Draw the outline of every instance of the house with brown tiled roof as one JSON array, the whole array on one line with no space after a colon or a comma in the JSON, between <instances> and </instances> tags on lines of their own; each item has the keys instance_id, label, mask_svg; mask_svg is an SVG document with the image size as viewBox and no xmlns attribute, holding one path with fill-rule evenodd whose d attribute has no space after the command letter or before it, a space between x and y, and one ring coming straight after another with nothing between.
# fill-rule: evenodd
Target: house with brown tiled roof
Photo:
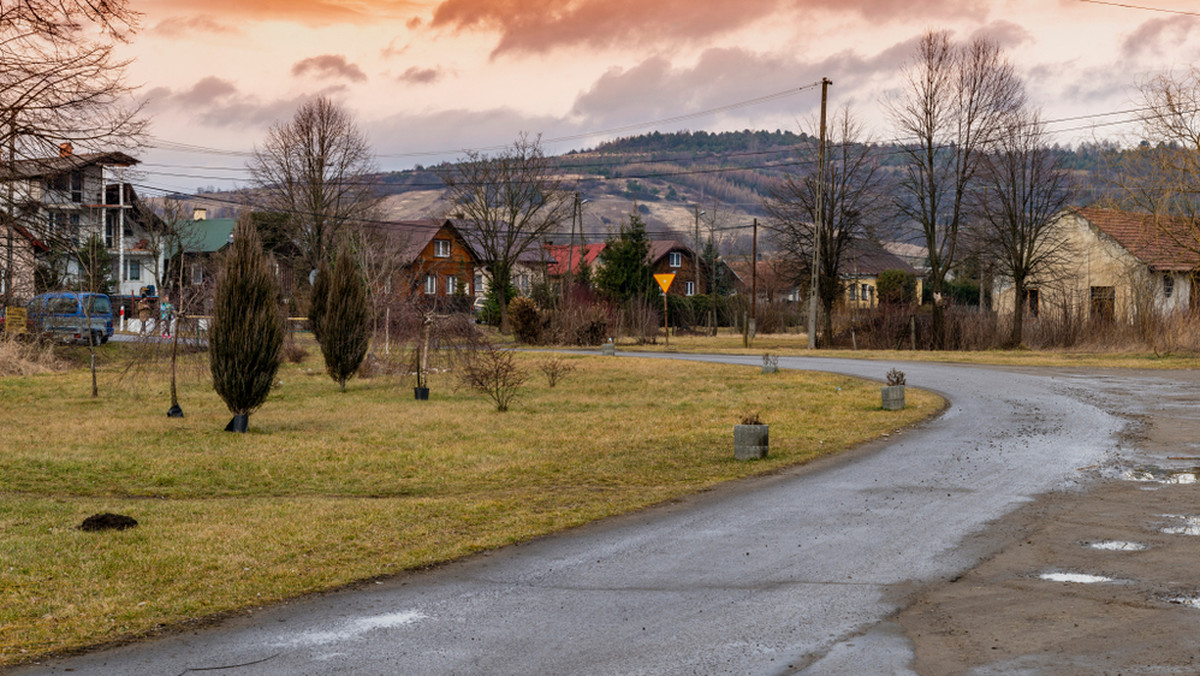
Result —
<instances>
[{"instance_id":1,"label":"house with brown tiled roof","mask_svg":"<svg viewBox=\"0 0 1200 676\"><path fill-rule=\"evenodd\" d=\"M374 225L371 234L378 246L395 256L400 265L392 281L392 292L406 298L423 300L433 305L444 306L454 298L471 299L483 292L478 288L477 271L480 266L478 256L453 221L436 219L382 222Z\"/></svg>"},{"instance_id":2,"label":"house with brown tiled roof","mask_svg":"<svg viewBox=\"0 0 1200 676\"><path fill-rule=\"evenodd\" d=\"M1071 313L1083 319L1132 321L1141 312L1152 311L1165 313L1194 310L1200 307L1197 283L1200 266L1200 230L1186 221L1161 218L1145 213L1093 208L1065 210L1055 224L1067 251L1060 262L1031 282L1027 291L1026 312L1034 318L1050 313L1057 315ZM1013 308L1013 286L1000 281L993 292L994 306L998 311L1011 313Z\"/></svg>"}]
</instances>

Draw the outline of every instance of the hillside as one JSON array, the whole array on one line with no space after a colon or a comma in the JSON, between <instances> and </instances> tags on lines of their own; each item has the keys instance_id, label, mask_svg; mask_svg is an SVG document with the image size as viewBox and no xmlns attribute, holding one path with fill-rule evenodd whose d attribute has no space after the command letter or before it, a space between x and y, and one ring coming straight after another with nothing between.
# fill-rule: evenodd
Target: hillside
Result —
<instances>
[{"instance_id":1,"label":"hillside","mask_svg":"<svg viewBox=\"0 0 1200 676\"><path fill-rule=\"evenodd\" d=\"M749 249L749 226L754 218L764 219L763 198L787 175L807 172L815 163L815 139L803 133L748 131L713 133L703 132L653 133L613 140L585 150L573 151L555 158L565 183L584 199L584 233L589 240L600 240L612 233L635 207L654 238L676 237L690 241L695 230L697 205L704 213L700 220L702 234L714 227L721 235L723 248ZM418 167L413 170L377 175L384 197L385 219L431 218L446 215L451 209L443 200L438 167ZM1119 151L1112 145L1088 144L1075 148L1055 148L1072 172L1077 185L1075 201L1080 204L1092 203L1107 193L1103 169ZM898 145L878 144L869 146L887 173L898 175L902 156ZM229 204L228 195L213 197Z\"/></svg>"}]
</instances>

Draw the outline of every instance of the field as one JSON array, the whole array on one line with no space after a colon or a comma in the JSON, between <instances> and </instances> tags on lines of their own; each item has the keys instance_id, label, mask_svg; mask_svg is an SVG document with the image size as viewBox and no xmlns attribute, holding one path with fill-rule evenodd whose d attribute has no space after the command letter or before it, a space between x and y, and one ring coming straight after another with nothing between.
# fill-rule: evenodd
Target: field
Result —
<instances>
[{"instance_id":1,"label":"field","mask_svg":"<svg viewBox=\"0 0 1200 676\"><path fill-rule=\"evenodd\" d=\"M268 404L252 416L246 436L222 432L230 416L204 380L203 369L189 366L179 392L186 419L167 419L169 400L162 361L128 368L128 348L105 346L98 399L90 398L90 378L85 370L2 378L0 388L6 406L5 449L0 465L0 665L143 635L187 622L437 563L645 507L732 480L802 463L927 418L944 404L937 396L910 389L905 412L881 411L878 385L838 376L787 371L764 376L755 368L576 355L564 358L576 369L552 390L536 367L545 355L519 354L531 376L511 411L500 414L485 396L457 387L449 373L430 377L431 401L414 402L411 379L395 375L353 380L344 394L324 375L316 351L301 364L284 366ZM745 464L732 459L732 425L751 409L772 425L770 458ZM76 528L85 517L102 511L130 515L141 525L127 531L91 533Z\"/></svg>"}]
</instances>

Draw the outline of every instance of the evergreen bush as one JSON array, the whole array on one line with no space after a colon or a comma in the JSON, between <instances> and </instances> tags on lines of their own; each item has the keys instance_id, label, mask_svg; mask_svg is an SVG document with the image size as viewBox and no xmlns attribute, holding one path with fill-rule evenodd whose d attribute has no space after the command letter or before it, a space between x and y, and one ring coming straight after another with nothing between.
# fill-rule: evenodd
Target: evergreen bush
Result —
<instances>
[{"instance_id":1,"label":"evergreen bush","mask_svg":"<svg viewBox=\"0 0 1200 676\"><path fill-rule=\"evenodd\" d=\"M264 253L256 231L248 219L242 218L237 224L232 245L214 293L212 317L209 329L210 370L214 389L235 416L227 430L244 432L248 416L263 404L270 392L280 363L286 325L277 303L278 287L267 265Z\"/></svg>"},{"instance_id":2,"label":"evergreen bush","mask_svg":"<svg viewBox=\"0 0 1200 676\"><path fill-rule=\"evenodd\" d=\"M366 354L370 336L369 311L366 284L358 264L348 246L344 245L340 249L334 266L328 277L327 294L322 305L325 311L323 317L319 317L317 322L321 327L321 338L320 345L328 373L344 392L346 383L356 373Z\"/></svg>"}]
</instances>

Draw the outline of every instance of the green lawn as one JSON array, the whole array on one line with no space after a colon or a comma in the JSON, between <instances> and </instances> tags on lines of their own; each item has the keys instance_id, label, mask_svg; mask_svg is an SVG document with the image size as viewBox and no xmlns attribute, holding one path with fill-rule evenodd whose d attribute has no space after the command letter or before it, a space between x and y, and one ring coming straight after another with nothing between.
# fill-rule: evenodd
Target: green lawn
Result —
<instances>
[{"instance_id":1,"label":"green lawn","mask_svg":"<svg viewBox=\"0 0 1200 676\"><path fill-rule=\"evenodd\" d=\"M727 481L802 463L924 419L944 405L936 395L910 389L907 411L881 411L878 384L824 374L785 371L765 376L756 368L586 356L567 357L577 370L552 390L534 366L547 356L520 354L531 378L511 411L499 414L484 396L458 389L448 374L431 377L431 401L414 402L410 380L391 376L352 381L344 394L324 375L315 350L305 363L283 367L275 394L251 419L248 435L223 433L230 415L194 368L180 390L186 419L166 418L169 401L161 363L123 371L123 348L108 345L99 398L91 400L86 370L0 379L6 410L5 449L0 462L0 665L153 632L157 628L444 561L647 506ZM732 459L732 425L751 408L771 424L771 458L746 464ZM135 517L141 526L124 532L86 533L75 528L86 516L107 510Z\"/></svg>"}]
</instances>

